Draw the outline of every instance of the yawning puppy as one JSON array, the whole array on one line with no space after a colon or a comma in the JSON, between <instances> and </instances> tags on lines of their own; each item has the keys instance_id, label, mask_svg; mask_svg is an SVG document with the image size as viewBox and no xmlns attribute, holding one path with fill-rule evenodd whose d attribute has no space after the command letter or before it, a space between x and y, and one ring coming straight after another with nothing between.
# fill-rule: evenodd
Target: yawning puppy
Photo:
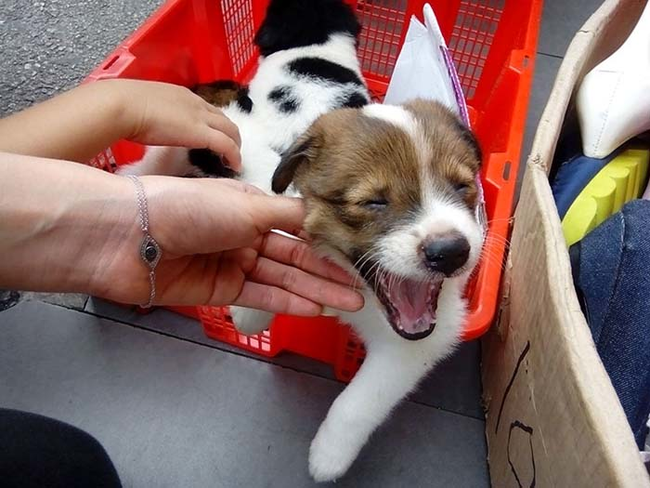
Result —
<instances>
[{"instance_id":1,"label":"yawning puppy","mask_svg":"<svg viewBox=\"0 0 650 488\"><path fill-rule=\"evenodd\" d=\"M321 252L360 277L366 301L364 308L357 313L338 313L343 322L350 323L366 344L367 356L359 372L333 405L312 444L310 452L310 471L317 481L334 480L346 472L371 434L391 411L439 361L451 353L460 339L466 314L463 294L469 275L478 261L484 235L474 215L477 202L476 178L481 158L479 147L470 131L447 109L435 102L415 101L402 107L372 104L362 109L342 109L322 116L285 154L273 177L273 191L282 192L291 184L303 195L307 208L307 216L304 226ZM236 326L257 333L265 327L262 313L235 316Z\"/></svg>"},{"instance_id":2,"label":"yawning puppy","mask_svg":"<svg viewBox=\"0 0 650 488\"><path fill-rule=\"evenodd\" d=\"M407 339L421 339L433 333L437 300L444 278L454 278L464 275L473 268L481 248L481 231L474 217L477 195L475 179L480 163L480 154L473 136L447 108L433 102L415 101L403 107L371 105L362 110L340 110L323 117L303 136L283 159L274 176L273 189L282 193L292 181L305 199L308 209L305 228L313 237L316 244L329 254L344 256L346 261L354 266L378 297L395 332Z\"/></svg>"}]
</instances>

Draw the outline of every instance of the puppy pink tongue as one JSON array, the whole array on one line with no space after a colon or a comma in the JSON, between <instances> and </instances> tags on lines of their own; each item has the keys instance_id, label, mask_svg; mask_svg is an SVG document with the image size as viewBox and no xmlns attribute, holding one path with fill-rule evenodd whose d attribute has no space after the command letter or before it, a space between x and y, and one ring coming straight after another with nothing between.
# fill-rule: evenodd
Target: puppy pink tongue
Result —
<instances>
[{"instance_id":1,"label":"puppy pink tongue","mask_svg":"<svg viewBox=\"0 0 650 488\"><path fill-rule=\"evenodd\" d=\"M399 315L399 326L404 329L407 333L416 333L421 332L429 328L434 318L429 309L431 302L432 286L428 283L419 282L410 280L403 280L397 285L392 287L391 292L391 301Z\"/></svg>"}]
</instances>

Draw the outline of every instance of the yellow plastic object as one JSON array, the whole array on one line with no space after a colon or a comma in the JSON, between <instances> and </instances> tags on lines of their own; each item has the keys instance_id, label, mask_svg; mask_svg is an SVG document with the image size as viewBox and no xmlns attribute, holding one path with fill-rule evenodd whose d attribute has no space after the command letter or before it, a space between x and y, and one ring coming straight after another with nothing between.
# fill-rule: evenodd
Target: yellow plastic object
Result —
<instances>
[{"instance_id":1,"label":"yellow plastic object","mask_svg":"<svg viewBox=\"0 0 650 488\"><path fill-rule=\"evenodd\" d=\"M640 197L644 191L650 158L650 149L628 149L615 158L598 173L583 190L570 207L562 222L562 228L568 246L578 242L588 233L614 213L618 212L626 202Z\"/></svg>"}]
</instances>

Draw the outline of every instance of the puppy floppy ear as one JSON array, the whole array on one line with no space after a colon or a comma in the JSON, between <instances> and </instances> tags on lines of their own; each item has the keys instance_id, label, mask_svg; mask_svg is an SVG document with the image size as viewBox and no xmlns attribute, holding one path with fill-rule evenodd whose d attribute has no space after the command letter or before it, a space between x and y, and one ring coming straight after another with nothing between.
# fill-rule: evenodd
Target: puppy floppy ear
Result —
<instances>
[{"instance_id":1,"label":"puppy floppy ear","mask_svg":"<svg viewBox=\"0 0 650 488\"><path fill-rule=\"evenodd\" d=\"M299 139L282 155L280 163L274 173L272 180L272 190L276 193L283 193L293 181L298 170L303 164L308 164L316 158L319 146L318 137L309 132Z\"/></svg>"}]
</instances>

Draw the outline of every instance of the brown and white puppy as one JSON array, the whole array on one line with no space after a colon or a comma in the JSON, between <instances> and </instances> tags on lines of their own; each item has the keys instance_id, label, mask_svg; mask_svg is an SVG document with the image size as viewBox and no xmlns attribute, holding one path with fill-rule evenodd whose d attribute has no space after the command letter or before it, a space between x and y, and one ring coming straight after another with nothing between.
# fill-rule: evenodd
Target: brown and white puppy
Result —
<instances>
[{"instance_id":1,"label":"brown and white puppy","mask_svg":"<svg viewBox=\"0 0 650 488\"><path fill-rule=\"evenodd\" d=\"M312 444L310 452L310 471L317 481L333 480L345 473L370 435L391 411L441 359L451 353L460 340L466 314L464 292L468 277L479 259L484 234L476 218L477 193L476 180L481 158L479 147L471 133L453 113L438 103L419 100L403 106L369 105L360 109L340 109L320 117L283 157L273 177L272 189L282 193L290 187L305 199L307 210L305 228L320 251L358 275L363 286L366 303L361 311L354 313L336 313L356 330L366 344L367 356L361 369L333 405ZM238 312L234 318L237 327L251 333L263 329L270 319L259 312Z\"/></svg>"}]
</instances>

